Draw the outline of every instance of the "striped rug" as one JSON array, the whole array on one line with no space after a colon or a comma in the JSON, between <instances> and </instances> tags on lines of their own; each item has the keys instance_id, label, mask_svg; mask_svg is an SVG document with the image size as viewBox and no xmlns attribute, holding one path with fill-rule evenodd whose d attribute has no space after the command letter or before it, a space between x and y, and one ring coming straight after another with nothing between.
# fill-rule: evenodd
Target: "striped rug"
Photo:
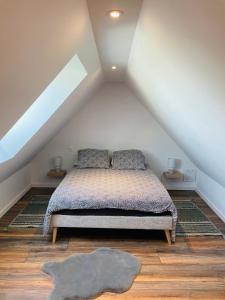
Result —
<instances>
[{"instance_id":1,"label":"striped rug","mask_svg":"<svg viewBox=\"0 0 225 300\"><path fill-rule=\"evenodd\" d=\"M173 199L174 202L177 208L178 212L178 220L176 232L178 236L187 236L210 235L223 235L192 200L179 200ZM43 223L44 216L50 197L49 195L34 195L28 203L26 207L19 213L9 225L9 228L38 228L42 227Z\"/></svg>"},{"instance_id":2,"label":"striped rug","mask_svg":"<svg viewBox=\"0 0 225 300\"><path fill-rule=\"evenodd\" d=\"M48 205L49 200L51 196L49 195L34 195L28 203L26 207L19 213L9 225L8 227L29 228L37 228L42 227L45 213Z\"/></svg>"},{"instance_id":3,"label":"striped rug","mask_svg":"<svg viewBox=\"0 0 225 300\"><path fill-rule=\"evenodd\" d=\"M213 222L208 219L206 215L202 212L192 200L173 200L173 201L177 208L178 214L178 219L176 231L176 235L179 236L188 236L209 235L222 235L222 234L213 223Z\"/></svg>"}]
</instances>

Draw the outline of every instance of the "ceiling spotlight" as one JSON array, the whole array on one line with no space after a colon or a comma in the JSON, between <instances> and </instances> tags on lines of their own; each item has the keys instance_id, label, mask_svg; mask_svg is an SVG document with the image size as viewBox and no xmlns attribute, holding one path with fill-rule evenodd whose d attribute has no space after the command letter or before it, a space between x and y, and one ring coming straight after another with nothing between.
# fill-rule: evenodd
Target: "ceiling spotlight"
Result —
<instances>
[{"instance_id":1,"label":"ceiling spotlight","mask_svg":"<svg viewBox=\"0 0 225 300\"><path fill-rule=\"evenodd\" d=\"M113 10L109 11L110 18L111 17L115 19L120 17L123 12L119 10Z\"/></svg>"},{"instance_id":2,"label":"ceiling spotlight","mask_svg":"<svg viewBox=\"0 0 225 300\"><path fill-rule=\"evenodd\" d=\"M112 66L112 70L116 70L118 68L116 66Z\"/></svg>"}]
</instances>

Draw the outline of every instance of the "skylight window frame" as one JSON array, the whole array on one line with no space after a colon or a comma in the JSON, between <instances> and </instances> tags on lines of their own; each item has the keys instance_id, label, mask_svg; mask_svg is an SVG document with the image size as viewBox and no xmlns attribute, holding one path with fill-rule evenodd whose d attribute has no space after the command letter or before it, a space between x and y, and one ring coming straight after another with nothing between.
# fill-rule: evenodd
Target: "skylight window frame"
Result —
<instances>
[{"instance_id":1,"label":"skylight window frame","mask_svg":"<svg viewBox=\"0 0 225 300\"><path fill-rule=\"evenodd\" d=\"M32 138L46 123L50 118L68 98L81 83L88 74L78 55L76 53L69 61L40 95L25 112L10 129L2 138L0 141L0 164L14 157Z\"/></svg>"}]
</instances>

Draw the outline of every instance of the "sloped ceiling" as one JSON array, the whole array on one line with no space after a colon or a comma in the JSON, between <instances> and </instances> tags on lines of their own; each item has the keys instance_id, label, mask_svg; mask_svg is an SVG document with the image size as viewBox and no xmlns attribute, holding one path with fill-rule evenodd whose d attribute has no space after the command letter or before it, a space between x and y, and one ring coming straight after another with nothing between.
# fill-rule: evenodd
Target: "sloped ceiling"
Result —
<instances>
[{"instance_id":1,"label":"sloped ceiling","mask_svg":"<svg viewBox=\"0 0 225 300\"><path fill-rule=\"evenodd\" d=\"M165 0L144 0L135 35L129 60L127 79L130 85L167 131L189 156L197 166L212 178L225 187L225 81L225 11L224 2L220 0Z\"/></svg>"},{"instance_id":2,"label":"sloped ceiling","mask_svg":"<svg viewBox=\"0 0 225 300\"><path fill-rule=\"evenodd\" d=\"M0 165L0 182L31 160L32 158L43 146L66 122L78 108L99 86L103 81L100 63L91 25L86 1L80 0L69 0L65 1L57 0L40 0L36 1L24 0L17 1L11 0L4 0L0 2L0 63L1 67L0 78L0 99L1 105L0 138L4 135L48 85L71 58L77 53L88 73L88 75L79 87L45 125L27 144L18 155L11 160Z\"/></svg>"}]
</instances>

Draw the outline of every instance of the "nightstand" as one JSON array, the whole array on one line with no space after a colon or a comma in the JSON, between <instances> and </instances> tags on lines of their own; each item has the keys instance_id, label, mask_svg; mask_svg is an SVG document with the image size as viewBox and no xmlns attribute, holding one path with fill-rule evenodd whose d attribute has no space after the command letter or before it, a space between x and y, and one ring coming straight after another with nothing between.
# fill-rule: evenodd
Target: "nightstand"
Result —
<instances>
[{"instance_id":1,"label":"nightstand","mask_svg":"<svg viewBox=\"0 0 225 300\"><path fill-rule=\"evenodd\" d=\"M52 169L48 171L47 176L53 178L59 179L65 177L65 176L67 173L67 171L65 170L60 170L58 171L54 169Z\"/></svg>"},{"instance_id":2,"label":"nightstand","mask_svg":"<svg viewBox=\"0 0 225 300\"><path fill-rule=\"evenodd\" d=\"M166 171L168 172L163 172L162 177L163 178L167 181L183 181L184 179L183 173L182 173L179 171L170 172Z\"/></svg>"}]
</instances>

